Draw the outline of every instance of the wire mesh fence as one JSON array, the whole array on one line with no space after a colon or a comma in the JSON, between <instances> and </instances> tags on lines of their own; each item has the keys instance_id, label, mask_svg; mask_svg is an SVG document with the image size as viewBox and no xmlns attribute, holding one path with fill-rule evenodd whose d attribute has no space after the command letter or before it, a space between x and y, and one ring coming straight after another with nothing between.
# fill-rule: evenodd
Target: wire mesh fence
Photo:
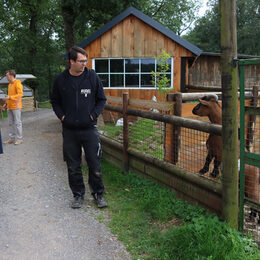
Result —
<instances>
[{"instance_id":1,"label":"wire mesh fence","mask_svg":"<svg viewBox=\"0 0 260 260\"><path fill-rule=\"evenodd\" d=\"M215 182L221 182L221 166L219 167L220 174L216 179L210 176L214 166L213 161L210 165L208 172L202 175L199 172L205 164L208 151L207 148L207 141L210 131L199 128L190 128L163 121L151 119L144 116L134 116L131 114L127 116L129 135L128 147L136 149L155 158L172 163L178 167L201 176L201 177L210 179ZM260 103L258 95L260 83L260 65L254 65L254 68L247 69L245 80L245 90L249 93L250 99L246 99L246 106L254 112L246 113L245 118L242 122L242 126L239 127L245 127L245 151L253 156L251 163L245 162L245 183L243 192L246 200L244 207L244 233L252 232L254 239L260 243L260 200L259 173L260 163L254 156L259 156L260 152ZM103 119L99 127L100 132L105 136L122 144L124 143L123 135L123 112L116 112L108 109L103 112ZM169 114L169 111L156 111L162 114ZM197 117L196 119L207 121L207 119ZM255 93L255 97L252 97L252 93ZM191 108L189 112L191 115Z\"/></svg>"},{"instance_id":2,"label":"wire mesh fence","mask_svg":"<svg viewBox=\"0 0 260 260\"><path fill-rule=\"evenodd\" d=\"M137 118L137 120L131 123L129 127L129 146L133 148L137 149L141 151L158 159L164 160L165 155L164 143L165 135L165 123L149 119L141 118Z\"/></svg>"},{"instance_id":3,"label":"wire mesh fence","mask_svg":"<svg viewBox=\"0 0 260 260\"><path fill-rule=\"evenodd\" d=\"M204 132L184 127L178 127L179 132L176 140L174 133L176 130L173 125L159 121L135 116L128 116L129 132L129 147L134 148L146 154L158 159L172 163L181 168L192 173L199 174L199 172L203 167L205 163L207 155L207 148L206 144L209 134ZM113 112L106 110L103 115L102 123L98 125L100 133L109 138L122 144L123 142L123 118L122 113ZM213 163L212 161L208 172L200 176L211 179L214 181L219 181L220 177L214 178L210 177L210 173L213 169ZM203 121L209 121L204 118Z\"/></svg>"},{"instance_id":4,"label":"wire mesh fence","mask_svg":"<svg viewBox=\"0 0 260 260\"><path fill-rule=\"evenodd\" d=\"M260 82L260 64L250 64L250 60L249 63L241 69L242 79L240 83L242 92L250 91L252 93L252 97L248 100L241 100L241 104L243 105L241 117L241 126L244 130L241 140L241 157L243 165L244 183L244 191L240 190L244 193L245 202L242 206L244 211L243 229L245 234L250 233L260 246L260 182L259 174L260 168L260 117L260 102L259 98Z\"/></svg>"},{"instance_id":5,"label":"wire mesh fence","mask_svg":"<svg viewBox=\"0 0 260 260\"><path fill-rule=\"evenodd\" d=\"M185 128L181 128L181 144L179 152L179 160L177 164L180 167L188 171L195 173L199 173L199 171L203 168L207 154L207 151L206 142L209 134L199 131L191 129ZM208 177L209 177L209 173L212 169L212 165L209 170L210 171L203 176Z\"/></svg>"}]
</instances>

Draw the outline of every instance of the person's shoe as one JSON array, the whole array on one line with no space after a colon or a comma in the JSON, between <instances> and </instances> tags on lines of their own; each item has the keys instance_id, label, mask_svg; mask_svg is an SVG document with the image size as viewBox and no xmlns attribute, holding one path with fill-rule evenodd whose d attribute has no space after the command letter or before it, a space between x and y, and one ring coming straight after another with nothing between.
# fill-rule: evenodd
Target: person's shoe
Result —
<instances>
[{"instance_id":1,"label":"person's shoe","mask_svg":"<svg viewBox=\"0 0 260 260\"><path fill-rule=\"evenodd\" d=\"M72 201L71 208L76 209L77 208L81 208L83 203L84 198L82 197L74 197L74 200Z\"/></svg>"},{"instance_id":2,"label":"person's shoe","mask_svg":"<svg viewBox=\"0 0 260 260\"><path fill-rule=\"evenodd\" d=\"M17 145L24 143L22 142L24 141L19 139L15 141L14 144Z\"/></svg>"},{"instance_id":3,"label":"person's shoe","mask_svg":"<svg viewBox=\"0 0 260 260\"><path fill-rule=\"evenodd\" d=\"M96 201L98 208L103 208L108 206L107 202L104 200L103 195L104 194L92 194L94 198L95 202Z\"/></svg>"},{"instance_id":4,"label":"person's shoe","mask_svg":"<svg viewBox=\"0 0 260 260\"><path fill-rule=\"evenodd\" d=\"M15 142L15 140L10 139L6 141L5 140L4 144L11 144Z\"/></svg>"}]
</instances>

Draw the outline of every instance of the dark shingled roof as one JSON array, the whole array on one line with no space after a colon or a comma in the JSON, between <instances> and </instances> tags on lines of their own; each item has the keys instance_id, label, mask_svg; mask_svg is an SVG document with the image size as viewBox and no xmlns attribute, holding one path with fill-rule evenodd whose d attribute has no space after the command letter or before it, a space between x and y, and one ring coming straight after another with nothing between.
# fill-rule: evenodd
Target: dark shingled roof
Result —
<instances>
[{"instance_id":1,"label":"dark shingled roof","mask_svg":"<svg viewBox=\"0 0 260 260\"><path fill-rule=\"evenodd\" d=\"M107 31L130 15L134 15L135 16L153 28L159 31L166 36L179 44L194 54L198 56L202 53L202 50L197 47L186 40L177 35L170 30L143 13L133 7L129 7L123 12L117 16L112 20L106 24L101 28L87 38L78 45L79 46L83 48L87 46L88 45Z\"/></svg>"}]
</instances>

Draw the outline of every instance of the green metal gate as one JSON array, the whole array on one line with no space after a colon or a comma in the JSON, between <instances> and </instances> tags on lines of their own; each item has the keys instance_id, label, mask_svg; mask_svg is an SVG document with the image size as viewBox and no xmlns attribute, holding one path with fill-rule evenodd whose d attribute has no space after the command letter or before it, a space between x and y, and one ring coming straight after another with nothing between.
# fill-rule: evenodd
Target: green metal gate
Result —
<instances>
[{"instance_id":1,"label":"green metal gate","mask_svg":"<svg viewBox=\"0 0 260 260\"><path fill-rule=\"evenodd\" d=\"M259 184L260 156L260 105L258 93L260 86L260 59L248 59L239 61L240 89L240 214L239 218L240 222L239 226L241 231L245 233L251 232L254 238L260 246L260 188Z\"/></svg>"}]
</instances>

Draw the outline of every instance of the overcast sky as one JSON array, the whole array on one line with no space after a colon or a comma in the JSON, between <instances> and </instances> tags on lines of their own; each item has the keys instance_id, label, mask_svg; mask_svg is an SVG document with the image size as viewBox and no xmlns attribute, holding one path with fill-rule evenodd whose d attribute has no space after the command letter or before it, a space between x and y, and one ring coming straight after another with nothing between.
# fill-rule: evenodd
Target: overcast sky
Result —
<instances>
[{"instance_id":1,"label":"overcast sky","mask_svg":"<svg viewBox=\"0 0 260 260\"><path fill-rule=\"evenodd\" d=\"M203 0L203 4L199 12L199 15L202 16L203 16L204 12L205 13L207 6L207 0Z\"/></svg>"}]
</instances>

